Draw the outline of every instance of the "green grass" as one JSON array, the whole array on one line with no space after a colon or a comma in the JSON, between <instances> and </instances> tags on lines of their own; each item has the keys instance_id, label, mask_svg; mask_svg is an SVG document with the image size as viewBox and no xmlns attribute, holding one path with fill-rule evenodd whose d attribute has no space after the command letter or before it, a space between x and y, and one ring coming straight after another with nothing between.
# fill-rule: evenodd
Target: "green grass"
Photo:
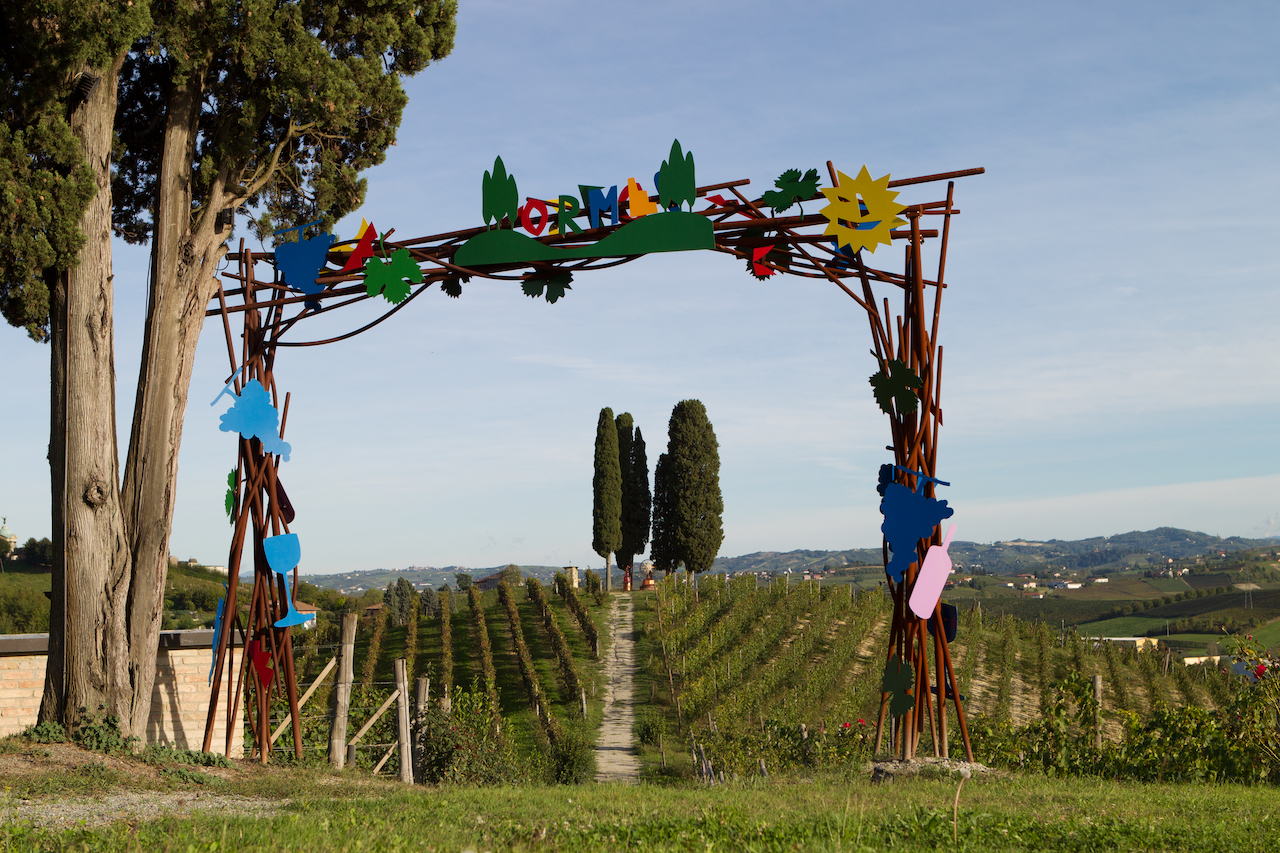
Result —
<instances>
[{"instance_id":1,"label":"green grass","mask_svg":"<svg viewBox=\"0 0 1280 853\"><path fill-rule=\"evenodd\" d=\"M9 822L0 829L7 849L20 850L285 850L566 851L827 851L952 849L952 807L957 791L956 778L901 779L893 784L873 784L861 767L846 776L741 781L714 787L619 786L407 789L391 783L354 783L350 774L339 778L313 771L293 772L284 788L290 801L276 816L260 818L205 816L114 825L105 829L40 832ZM1003 775L973 779L962 786L956 828L959 850L1157 850L1237 853L1269 849L1280 827L1272 790L1212 785L1154 785ZM252 777L226 785L227 792L261 795ZM280 780L269 780L265 789L280 790Z\"/></svg>"},{"instance_id":2,"label":"green grass","mask_svg":"<svg viewBox=\"0 0 1280 853\"><path fill-rule=\"evenodd\" d=\"M1125 637L1144 636L1148 630L1164 627L1165 620L1161 619L1135 616L1125 616L1081 625L1080 629L1083 634L1090 637Z\"/></svg>"}]
</instances>

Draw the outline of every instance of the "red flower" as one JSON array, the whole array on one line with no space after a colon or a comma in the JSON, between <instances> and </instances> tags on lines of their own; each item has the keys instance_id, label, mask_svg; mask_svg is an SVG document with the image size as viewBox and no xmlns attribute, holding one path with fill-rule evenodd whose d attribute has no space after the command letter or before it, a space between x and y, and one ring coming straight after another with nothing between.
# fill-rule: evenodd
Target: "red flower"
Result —
<instances>
[{"instance_id":1,"label":"red flower","mask_svg":"<svg viewBox=\"0 0 1280 853\"><path fill-rule=\"evenodd\" d=\"M1257 667L1255 671L1255 676L1260 679L1267 671L1266 665L1260 663Z\"/></svg>"},{"instance_id":2,"label":"red flower","mask_svg":"<svg viewBox=\"0 0 1280 853\"><path fill-rule=\"evenodd\" d=\"M849 722L846 722L842 723L841 728L850 728L851 724Z\"/></svg>"},{"instance_id":3,"label":"red flower","mask_svg":"<svg viewBox=\"0 0 1280 853\"><path fill-rule=\"evenodd\" d=\"M859 725L866 725L866 724L864 719L859 719L858 722Z\"/></svg>"}]
</instances>

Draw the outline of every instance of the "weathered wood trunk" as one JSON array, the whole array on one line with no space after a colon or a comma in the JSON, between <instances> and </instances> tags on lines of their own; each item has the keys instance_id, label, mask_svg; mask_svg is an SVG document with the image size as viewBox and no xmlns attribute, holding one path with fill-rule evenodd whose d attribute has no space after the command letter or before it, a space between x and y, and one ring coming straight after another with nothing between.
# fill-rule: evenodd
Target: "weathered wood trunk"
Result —
<instances>
[{"instance_id":1,"label":"weathered wood trunk","mask_svg":"<svg viewBox=\"0 0 1280 853\"><path fill-rule=\"evenodd\" d=\"M102 75L101 83L71 117L72 129L97 178L97 192L79 223L87 239L76 267L50 280L51 340L51 480L54 559L51 622L60 628L52 632L39 719L78 725L83 712L117 714L124 723L132 719L132 688L125 663L127 594L131 566L120 502L114 387L110 164L117 90L116 79L123 57L118 57L111 68L90 71Z\"/></svg>"},{"instance_id":2,"label":"weathered wood trunk","mask_svg":"<svg viewBox=\"0 0 1280 853\"><path fill-rule=\"evenodd\" d=\"M214 271L226 251L225 240L213 230L217 211L223 204L221 185L213 191L211 202L193 222L190 167L194 154L201 95L200 75L192 75L187 82L174 88L169 100L155 211L149 303L128 453L121 492L133 570L128 599L128 662L135 712L128 730L141 737L155 675L155 654L163 613L163 598L168 566L170 530L176 498L175 487L183 422L198 339L204 322L204 312L218 286Z\"/></svg>"},{"instance_id":3,"label":"weathered wood trunk","mask_svg":"<svg viewBox=\"0 0 1280 853\"><path fill-rule=\"evenodd\" d=\"M191 188L187 181L194 149L201 90L197 74L171 92L157 193L149 306L129 449L122 483L117 454L112 319L110 159L121 57L101 73L102 80L90 99L73 114L72 127L98 179L98 191L80 224L87 239L77 267L51 282L51 466L55 565L52 595L50 653L40 718L75 725L83 710L118 715L123 734L144 737L155 673L182 422L204 310L217 288L215 270L227 247L214 228L216 213L225 203L224 175L193 225Z\"/></svg>"}]
</instances>

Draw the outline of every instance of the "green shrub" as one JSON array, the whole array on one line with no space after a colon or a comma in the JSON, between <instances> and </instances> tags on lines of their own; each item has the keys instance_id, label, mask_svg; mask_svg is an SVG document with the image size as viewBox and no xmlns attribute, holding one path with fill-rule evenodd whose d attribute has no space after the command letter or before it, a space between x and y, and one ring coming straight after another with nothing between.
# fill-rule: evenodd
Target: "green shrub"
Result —
<instances>
[{"instance_id":1,"label":"green shrub","mask_svg":"<svg viewBox=\"0 0 1280 853\"><path fill-rule=\"evenodd\" d=\"M470 691L457 690L453 698L452 712L446 715L437 708L431 708L420 718L423 748L419 768L420 779L433 784L479 784L483 785L512 784L526 781L527 774L519 765L507 742L500 735L501 717L493 711L486 689L474 684Z\"/></svg>"},{"instance_id":2,"label":"green shrub","mask_svg":"<svg viewBox=\"0 0 1280 853\"><path fill-rule=\"evenodd\" d=\"M45 744L66 742L67 738L65 729L62 724L55 721L45 721L32 726L23 733L26 738L35 742Z\"/></svg>"},{"instance_id":3,"label":"green shrub","mask_svg":"<svg viewBox=\"0 0 1280 853\"><path fill-rule=\"evenodd\" d=\"M115 715L100 716L96 714L84 716L73 734L74 741L85 749L110 755L131 754L138 740L136 737L124 737L119 728L119 717Z\"/></svg>"},{"instance_id":4,"label":"green shrub","mask_svg":"<svg viewBox=\"0 0 1280 853\"><path fill-rule=\"evenodd\" d=\"M581 784L591 782L594 778L596 770L595 751L591 737L578 726L563 725L555 724L556 732L549 749L551 781L560 784Z\"/></svg>"}]
</instances>

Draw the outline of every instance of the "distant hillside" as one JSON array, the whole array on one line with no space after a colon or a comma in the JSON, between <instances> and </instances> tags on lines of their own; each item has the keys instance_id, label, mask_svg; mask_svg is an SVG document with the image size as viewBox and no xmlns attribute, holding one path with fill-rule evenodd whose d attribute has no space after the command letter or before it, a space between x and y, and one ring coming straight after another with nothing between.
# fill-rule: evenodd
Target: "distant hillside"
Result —
<instances>
[{"instance_id":1,"label":"distant hillside","mask_svg":"<svg viewBox=\"0 0 1280 853\"><path fill-rule=\"evenodd\" d=\"M948 550L957 569L982 569L991 574L1016 574L1048 568L1087 569L1115 569L1164 563L1171 559L1177 560L1275 545L1275 539L1223 538L1176 528L1163 527L1148 531L1077 540L1054 540L1040 541L1013 540L988 544L955 540ZM849 565L880 565L882 561L881 549L799 550L787 552L758 552L737 557L719 557L714 563L712 572L762 571L771 572L799 571Z\"/></svg>"},{"instance_id":2,"label":"distant hillside","mask_svg":"<svg viewBox=\"0 0 1280 853\"><path fill-rule=\"evenodd\" d=\"M1223 538L1196 532L1166 527L1148 531L1071 541L1054 539L1041 542L1017 540L987 544L962 541L953 542L949 550L956 569L970 570L980 569L992 574L1016 574L1051 568L1102 570L1151 565L1203 555L1276 545L1276 539ZM718 557L711 572L794 572L831 567L882 565L882 552L879 547L836 550L796 550L788 552L757 552L735 557ZM304 575L301 579L317 586L354 595L372 588L384 589L398 577L403 577L419 589L429 585L436 589L445 583L454 586L454 573L465 572L477 580L500 570L502 565L482 568L451 566L441 568L413 566L402 569L380 569L321 575ZM520 566L522 572L548 583L561 566Z\"/></svg>"}]
</instances>

